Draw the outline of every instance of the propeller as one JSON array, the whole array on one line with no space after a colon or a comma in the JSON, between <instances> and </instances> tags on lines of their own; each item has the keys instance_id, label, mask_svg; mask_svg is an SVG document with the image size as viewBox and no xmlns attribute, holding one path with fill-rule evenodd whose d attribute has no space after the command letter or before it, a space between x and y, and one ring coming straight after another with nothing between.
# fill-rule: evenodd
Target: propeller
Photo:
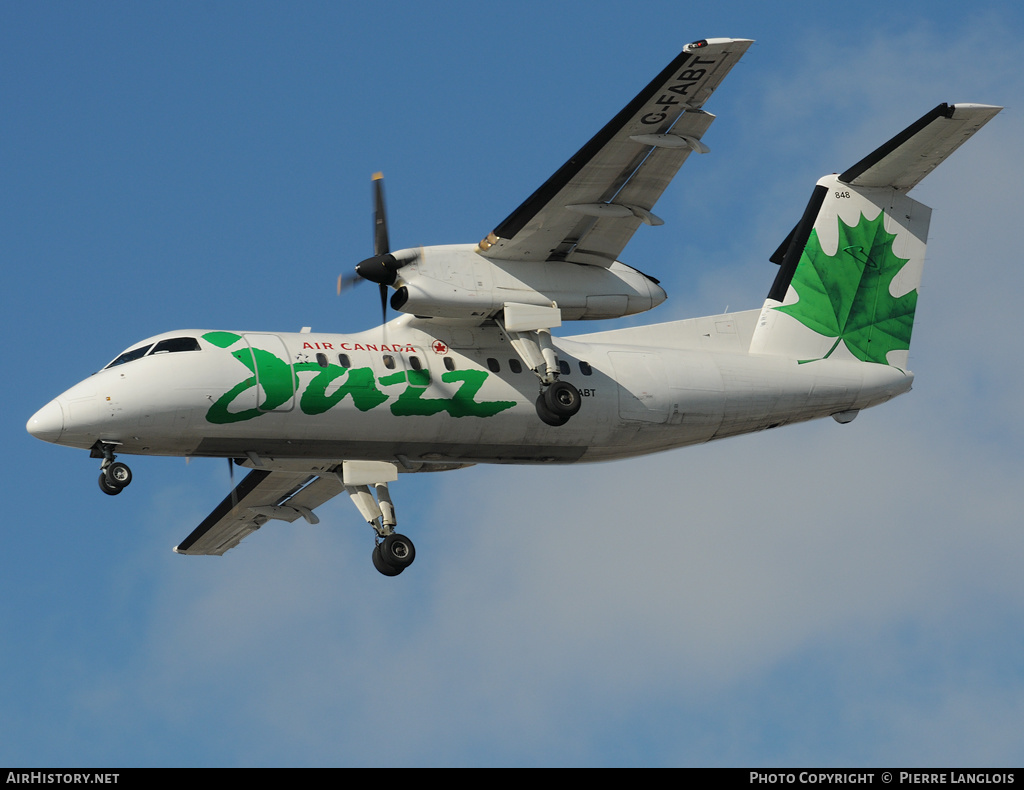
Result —
<instances>
[{"instance_id":1,"label":"propeller","mask_svg":"<svg viewBox=\"0 0 1024 790\"><path fill-rule=\"evenodd\" d=\"M383 189L383 176L380 172L373 174L374 206L374 255L358 263L353 274L343 274L339 276L337 286L338 294L363 280L378 283L381 307L382 324L386 324L387 301L388 303L387 287L395 284L398 276L398 270L415 259L415 257L400 259L391 254Z\"/></svg>"},{"instance_id":2,"label":"propeller","mask_svg":"<svg viewBox=\"0 0 1024 790\"><path fill-rule=\"evenodd\" d=\"M365 279L378 283L382 316L382 325L386 324L387 286L393 284L397 277L397 260L390 253L390 248L383 189L383 174L377 171L372 177L374 196L374 256L359 263L356 267L356 274Z\"/></svg>"}]
</instances>

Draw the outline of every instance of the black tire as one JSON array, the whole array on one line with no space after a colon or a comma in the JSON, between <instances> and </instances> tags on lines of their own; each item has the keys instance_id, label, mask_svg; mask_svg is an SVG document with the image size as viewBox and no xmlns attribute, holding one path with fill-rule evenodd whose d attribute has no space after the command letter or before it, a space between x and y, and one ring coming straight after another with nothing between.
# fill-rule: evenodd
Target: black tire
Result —
<instances>
[{"instance_id":1,"label":"black tire","mask_svg":"<svg viewBox=\"0 0 1024 790\"><path fill-rule=\"evenodd\" d=\"M108 484L112 487L122 489L128 486L132 480L132 474L130 469L126 464L119 462L114 462L108 466L104 473Z\"/></svg>"},{"instance_id":2,"label":"black tire","mask_svg":"<svg viewBox=\"0 0 1024 790\"><path fill-rule=\"evenodd\" d=\"M382 574L389 577L399 575L405 568L397 568L385 563L381 555L381 545L376 545L372 554L372 559L374 567Z\"/></svg>"},{"instance_id":3,"label":"black tire","mask_svg":"<svg viewBox=\"0 0 1024 790\"><path fill-rule=\"evenodd\" d=\"M561 381L555 381L543 392L543 396L545 405L551 413L568 418L578 413L581 407L581 396L578 390L569 382Z\"/></svg>"},{"instance_id":4,"label":"black tire","mask_svg":"<svg viewBox=\"0 0 1024 790\"><path fill-rule=\"evenodd\" d=\"M540 394L536 401L536 407L537 413L541 420L547 424L557 427L565 424L570 418L566 416L562 416L552 413L545 404L544 395Z\"/></svg>"},{"instance_id":5,"label":"black tire","mask_svg":"<svg viewBox=\"0 0 1024 790\"><path fill-rule=\"evenodd\" d=\"M398 533L394 533L385 537L384 541L380 544L381 558L388 565L403 570L415 561L415 548L411 540L407 537Z\"/></svg>"},{"instance_id":6,"label":"black tire","mask_svg":"<svg viewBox=\"0 0 1024 790\"><path fill-rule=\"evenodd\" d=\"M105 471L99 474L99 487L104 493L112 496L120 494L122 490L122 487L112 486L108 483Z\"/></svg>"}]
</instances>

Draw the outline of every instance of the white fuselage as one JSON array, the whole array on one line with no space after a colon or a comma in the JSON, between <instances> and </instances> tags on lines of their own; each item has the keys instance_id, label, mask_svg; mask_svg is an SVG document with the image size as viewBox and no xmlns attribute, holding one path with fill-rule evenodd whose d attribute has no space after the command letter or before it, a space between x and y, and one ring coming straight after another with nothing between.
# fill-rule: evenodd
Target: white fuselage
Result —
<instances>
[{"instance_id":1,"label":"white fuselage","mask_svg":"<svg viewBox=\"0 0 1024 790\"><path fill-rule=\"evenodd\" d=\"M563 377L582 393L582 410L565 425L554 427L539 420L535 405L539 390L538 378L522 364L498 326L454 326L403 316L381 328L357 334L209 332L205 330L165 333L138 346L184 337L198 339L199 349L154 353L102 370L63 393L29 420L29 432L49 442L88 449L100 441L115 445L118 454L400 461L408 470L426 464L513 463L567 463L625 458L835 414L849 415L910 390L913 376L892 366L828 359L803 364L781 357L747 353L758 310L556 339Z\"/></svg>"}]
</instances>

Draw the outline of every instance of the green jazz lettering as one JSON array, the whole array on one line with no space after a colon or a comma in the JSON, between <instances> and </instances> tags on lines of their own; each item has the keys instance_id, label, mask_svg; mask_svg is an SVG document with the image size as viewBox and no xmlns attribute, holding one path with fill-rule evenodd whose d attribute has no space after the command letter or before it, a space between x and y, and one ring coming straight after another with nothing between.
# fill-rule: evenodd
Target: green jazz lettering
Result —
<instances>
[{"instance_id":1,"label":"green jazz lettering","mask_svg":"<svg viewBox=\"0 0 1024 790\"><path fill-rule=\"evenodd\" d=\"M325 367L315 362L296 363L292 366L269 351L244 345L232 353L252 374L220 396L207 412L207 422L222 424L245 421L282 407L297 393L299 411L309 415L322 414L349 397L357 409L364 412L376 408L392 398L380 389L405 384L404 388L390 406L394 416L427 416L446 412L453 417L489 417L514 406L516 401L478 401L474 399L490 374L481 370L459 370L442 373L441 382L459 387L448 397L423 398L431 381L430 372L423 370L397 372L376 378L371 368L345 368L331 364ZM226 332L210 332L202 337L225 350L243 339L238 334ZM256 405L234 411L229 408L246 392L248 401ZM300 391L299 374L304 372L316 373Z\"/></svg>"}]
</instances>

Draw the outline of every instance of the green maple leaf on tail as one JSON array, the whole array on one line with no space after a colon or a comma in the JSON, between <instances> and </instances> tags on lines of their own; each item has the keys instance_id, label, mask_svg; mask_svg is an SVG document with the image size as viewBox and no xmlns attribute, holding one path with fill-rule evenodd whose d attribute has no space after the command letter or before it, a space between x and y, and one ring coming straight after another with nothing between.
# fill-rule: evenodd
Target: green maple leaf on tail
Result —
<instances>
[{"instance_id":1,"label":"green maple leaf on tail","mask_svg":"<svg viewBox=\"0 0 1024 790\"><path fill-rule=\"evenodd\" d=\"M828 255L822 250L816 230L811 232L791 283L800 298L796 303L774 308L792 316L809 328L827 337L836 337L836 342L824 357L829 357L842 340L852 354L862 361L886 364L888 351L908 350L918 294L916 289L898 299L889 294L892 280L909 260L895 256L891 247L896 236L884 230L884 211L875 220L868 220L862 215L856 226L850 226L838 217L839 240L836 255Z\"/></svg>"}]
</instances>

